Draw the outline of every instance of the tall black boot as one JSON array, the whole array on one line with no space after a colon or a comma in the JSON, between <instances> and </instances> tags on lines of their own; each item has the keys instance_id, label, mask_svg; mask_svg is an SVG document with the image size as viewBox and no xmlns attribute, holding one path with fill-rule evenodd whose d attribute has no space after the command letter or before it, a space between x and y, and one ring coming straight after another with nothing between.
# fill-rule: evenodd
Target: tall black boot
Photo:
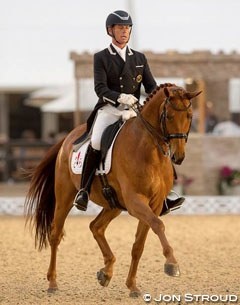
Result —
<instances>
[{"instance_id":1,"label":"tall black boot","mask_svg":"<svg viewBox=\"0 0 240 305\"><path fill-rule=\"evenodd\" d=\"M180 208L185 200L185 198L183 197L178 197L178 198L174 200L167 198L166 199L163 205L162 212L161 210L160 216L162 216L168 214L170 212Z\"/></svg>"},{"instance_id":2,"label":"tall black boot","mask_svg":"<svg viewBox=\"0 0 240 305\"><path fill-rule=\"evenodd\" d=\"M91 145L89 145L88 148L84 162L83 167L80 189L76 196L74 200L74 205L80 210L86 211L87 209L90 191L92 182L94 178L96 170L99 164L101 157L101 152L98 150L93 149Z\"/></svg>"},{"instance_id":3,"label":"tall black boot","mask_svg":"<svg viewBox=\"0 0 240 305\"><path fill-rule=\"evenodd\" d=\"M172 199L166 198L164 202L162 210L160 214L160 216L166 215L166 214L170 213L170 212L180 208L185 200L185 198L183 197L178 197L176 200ZM173 161L172 163L174 179L177 179L177 175L176 170L174 166Z\"/></svg>"}]
</instances>

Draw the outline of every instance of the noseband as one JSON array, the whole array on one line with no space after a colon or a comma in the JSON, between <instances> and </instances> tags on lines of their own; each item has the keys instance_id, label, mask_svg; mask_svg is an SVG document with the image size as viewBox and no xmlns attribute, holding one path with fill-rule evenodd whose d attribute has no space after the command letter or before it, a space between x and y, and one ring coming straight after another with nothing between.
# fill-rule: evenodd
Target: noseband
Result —
<instances>
[{"instance_id":1,"label":"noseband","mask_svg":"<svg viewBox=\"0 0 240 305\"><path fill-rule=\"evenodd\" d=\"M164 138L167 139L167 143L168 142L172 139L185 139L186 143L187 141L189 132L191 127L191 122L190 124L187 133L172 133L172 134L168 132L167 127L166 121L167 119L167 104L168 104L176 111L181 112L186 111L192 106L191 101L188 106L184 106L184 108L183 109L177 108L175 104L172 103L170 97L167 97L165 100L163 110L160 117L160 122Z\"/></svg>"}]
</instances>

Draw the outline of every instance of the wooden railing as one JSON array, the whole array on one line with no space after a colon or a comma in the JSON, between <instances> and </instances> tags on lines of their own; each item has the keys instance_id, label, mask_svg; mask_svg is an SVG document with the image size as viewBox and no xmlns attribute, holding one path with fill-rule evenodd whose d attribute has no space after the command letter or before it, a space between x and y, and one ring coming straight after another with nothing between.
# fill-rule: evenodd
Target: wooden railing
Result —
<instances>
[{"instance_id":1,"label":"wooden railing","mask_svg":"<svg viewBox=\"0 0 240 305\"><path fill-rule=\"evenodd\" d=\"M52 144L47 143L39 140L25 141L27 140L12 140L4 143L0 143L0 181L5 182L10 180L17 181L22 181L27 179L26 175L26 171L36 166L43 157L48 149Z\"/></svg>"}]
</instances>

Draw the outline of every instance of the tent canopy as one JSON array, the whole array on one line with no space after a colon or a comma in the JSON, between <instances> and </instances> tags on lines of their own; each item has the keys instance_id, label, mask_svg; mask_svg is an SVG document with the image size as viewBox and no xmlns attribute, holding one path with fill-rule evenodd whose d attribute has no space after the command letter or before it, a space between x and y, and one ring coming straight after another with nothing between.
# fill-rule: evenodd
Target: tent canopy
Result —
<instances>
[{"instance_id":1,"label":"tent canopy","mask_svg":"<svg viewBox=\"0 0 240 305\"><path fill-rule=\"evenodd\" d=\"M76 101L76 89L74 84L71 85L46 87L33 92L28 100L26 100L26 104L38 107L40 107L43 112L58 113L70 112L74 112L77 108ZM94 82L93 78L86 78L80 79L79 86L79 111L89 111L93 109L96 103L98 98L94 90ZM184 79L180 78L155 78L158 85L162 83L173 83L181 87L185 87ZM145 99L144 88L142 90L142 95L140 101Z\"/></svg>"},{"instance_id":2,"label":"tent canopy","mask_svg":"<svg viewBox=\"0 0 240 305\"><path fill-rule=\"evenodd\" d=\"M75 111L77 107L76 102L76 90L74 86L72 86L65 90L64 94L63 94L57 98L53 99L52 101L41 106L41 110L44 112L73 112ZM80 101L79 108L80 111L88 111L93 109L97 101L97 96L94 90L94 82L92 78L88 78L90 79L82 79L80 80L79 101Z\"/></svg>"}]
</instances>

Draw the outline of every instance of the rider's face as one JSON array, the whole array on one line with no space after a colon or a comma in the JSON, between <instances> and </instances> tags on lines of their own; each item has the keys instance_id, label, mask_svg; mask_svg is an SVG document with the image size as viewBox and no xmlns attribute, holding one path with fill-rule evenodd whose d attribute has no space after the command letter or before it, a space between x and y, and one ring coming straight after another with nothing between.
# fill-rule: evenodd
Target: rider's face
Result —
<instances>
[{"instance_id":1,"label":"rider's face","mask_svg":"<svg viewBox=\"0 0 240 305\"><path fill-rule=\"evenodd\" d=\"M114 27L110 28L110 30L109 32L113 35L113 39L118 42L119 45L125 46L127 43L129 39L131 30L131 26L127 25L115 25Z\"/></svg>"}]
</instances>

